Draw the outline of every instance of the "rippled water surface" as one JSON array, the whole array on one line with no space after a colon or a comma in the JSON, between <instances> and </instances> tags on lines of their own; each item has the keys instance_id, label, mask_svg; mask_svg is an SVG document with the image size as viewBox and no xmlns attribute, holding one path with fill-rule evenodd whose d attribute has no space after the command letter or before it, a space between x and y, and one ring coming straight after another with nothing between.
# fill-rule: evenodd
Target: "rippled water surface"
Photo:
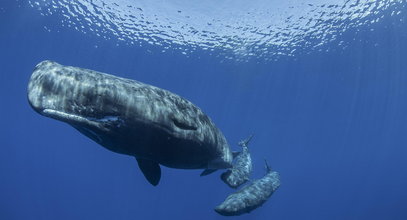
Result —
<instances>
[{"instance_id":1,"label":"rippled water surface","mask_svg":"<svg viewBox=\"0 0 407 220\"><path fill-rule=\"evenodd\" d=\"M358 31L359 26L368 26L379 21L386 16L396 16L400 14L405 6L405 0L384 0L380 1L370 0L311 0L305 1L283 0L254 0L250 1L238 0L227 0L223 1L213 0L204 1L190 0L174 0L170 1L158 0L62 0L58 1L48 0L40 1L29 1L30 5L45 16L57 16L62 25L74 28L84 33L91 33L106 39L115 39L131 45L141 45L150 44L159 46L161 51L175 50L187 55L197 50L205 50L211 54L215 54L223 59L248 60L253 57L267 61L276 59L282 56L294 56L299 53L308 53L314 50L319 50L328 43L334 42L336 46L345 47L347 43L336 39L351 28L353 33Z\"/></svg>"}]
</instances>

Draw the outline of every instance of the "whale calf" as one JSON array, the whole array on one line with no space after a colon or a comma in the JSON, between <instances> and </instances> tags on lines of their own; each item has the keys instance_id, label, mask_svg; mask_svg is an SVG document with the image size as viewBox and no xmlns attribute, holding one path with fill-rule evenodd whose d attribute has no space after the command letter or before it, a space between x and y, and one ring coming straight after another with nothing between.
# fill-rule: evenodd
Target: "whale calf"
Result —
<instances>
[{"instance_id":1,"label":"whale calf","mask_svg":"<svg viewBox=\"0 0 407 220\"><path fill-rule=\"evenodd\" d=\"M251 140L253 136L252 134L251 136L246 139L239 142L238 145L242 147L242 151L234 160L233 167L229 169L225 172L221 174L221 178L226 184L232 188L236 188L248 181L250 176L252 172L252 161L250 153L248 148L248 144Z\"/></svg>"},{"instance_id":2,"label":"whale calf","mask_svg":"<svg viewBox=\"0 0 407 220\"><path fill-rule=\"evenodd\" d=\"M236 192L231 194L226 198L224 202L215 208L215 211L220 214L226 216L234 216L239 215L250 212L264 204L271 195L277 190L280 185L280 180L279 173L275 171L272 171L266 161L266 168L267 172L265 176L260 179L254 181L250 184L246 185Z\"/></svg>"},{"instance_id":3,"label":"whale calf","mask_svg":"<svg viewBox=\"0 0 407 220\"><path fill-rule=\"evenodd\" d=\"M189 101L169 91L136 81L82 68L61 65L52 61L43 61L36 66L33 72L28 85L28 101L32 108L40 114L69 124L83 134L104 147L114 152L136 157L139 166L147 180L153 185L157 185L160 181L161 173L160 165L172 168L185 169L225 169L231 167L233 157L228 144L224 136L211 120L196 106Z\"/></svg>"}]
</instances>

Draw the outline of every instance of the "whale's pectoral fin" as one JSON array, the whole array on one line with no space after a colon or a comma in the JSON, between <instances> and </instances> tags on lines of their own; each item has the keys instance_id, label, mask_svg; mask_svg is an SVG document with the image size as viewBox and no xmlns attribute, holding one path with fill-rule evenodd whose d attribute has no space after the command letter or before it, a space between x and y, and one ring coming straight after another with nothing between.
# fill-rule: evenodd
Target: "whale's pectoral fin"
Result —
<instances>
[{"instance_id":1,"label":"whale's pectoral fin","mask_svg":"<svg viewBox=\"0 0 407 220\"><path fill-rule=\"evenodd\" d=\"M149 183L155 186L158 185L159 182L161 177L161 170L159 164L151 160L145 159L136 158L138 163L138 165L146 179L150 182Z\"/></svg>"},{"instance_id":2,"label":"whale's pectoral fin","mask_svg":"<svg viewBox=\"0 0 407 220\"><path fill-rule=\"evenodd\" d=\"M199 175L201 176L205 176L210 174L218 170L216 169L206 169Z\"/></svg>"},{"instance_id":3,"label":"whale's pectoral fin","mask_svg":"<svg viewBox=\"0 0 407 220\"><path fill-rule=\"evenodd\" d=\"M241 154L241 152L234 151L232 152L233 158L233 159L237 157L237 156Z\"/></svg>"}]
</instances>

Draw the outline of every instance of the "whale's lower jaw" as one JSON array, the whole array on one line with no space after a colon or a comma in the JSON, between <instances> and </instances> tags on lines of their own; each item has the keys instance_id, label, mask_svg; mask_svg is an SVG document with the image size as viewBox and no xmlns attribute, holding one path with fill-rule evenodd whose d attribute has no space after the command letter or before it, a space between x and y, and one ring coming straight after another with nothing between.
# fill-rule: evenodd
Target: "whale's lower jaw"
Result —
<instances>
[{"instance_id":1,"label":"whale's lower jaw","mask_svg":"<svg viewBox=\"0 0 407 220\"><path fill-rule=\"evenodd\" d=\"M121 118L117 116L104 116L100 118L87 117L55 110L51 109L44 109L41 113L42 115L61 121L68 123L74 126L75 125L83 125L92 127L100 129L106 131L108 131L108 129L101 125L104 123L115 123L117 127L119 127L123 125L123 120L119 119Z\"/></svg>"},{"instance_id":2,"label":"whale's lower jaw","mask_svg":"<svg viewBox=\"0 0 407 220\"><path fill-rule=\"evenodd\" d=\"M47 117L48 117L61 121L71 124L87 124L92 126L99 127L97 123L92 121L91 121L85 117L80 116L59 111L51 109L45 109L43 110L42 110L41 114Z\"/></svg>"}]
</instances>

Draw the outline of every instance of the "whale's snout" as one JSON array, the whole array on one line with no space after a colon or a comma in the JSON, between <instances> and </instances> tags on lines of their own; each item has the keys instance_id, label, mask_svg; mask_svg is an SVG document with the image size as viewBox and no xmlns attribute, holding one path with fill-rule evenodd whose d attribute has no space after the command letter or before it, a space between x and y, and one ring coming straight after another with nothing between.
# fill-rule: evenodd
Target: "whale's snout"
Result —
<instances>
[{"instance_id":1,"label":"whale's snout","mask_svg":"<svg viewBox=\"0 0 407 220\"><path fill-rule=\"evenodd\" d=\"M49 90L53 83L49 80L48 71L45 71L51 69L54 62L50 61L42 61L41 63L37 64L30 78L27 90L28 101L31 107L36 111L41 114L46 107L51 103L49 99L47 99L47 90Z\"/></svg>"}]
</instances>

